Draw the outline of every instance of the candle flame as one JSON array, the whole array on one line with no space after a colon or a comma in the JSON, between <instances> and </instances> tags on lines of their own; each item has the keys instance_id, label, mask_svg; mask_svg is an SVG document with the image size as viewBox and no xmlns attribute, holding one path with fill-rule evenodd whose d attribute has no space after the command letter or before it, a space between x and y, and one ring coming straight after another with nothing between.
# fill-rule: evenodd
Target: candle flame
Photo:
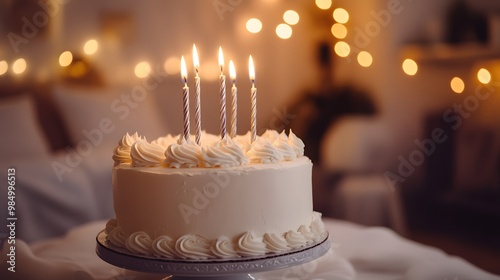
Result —
<instances>
[{"instance_id":1,"label":"candle flame","mask_svg":"<svg viewBox=\"0 0 500 280\"><path fill-rule=\"evenodd\" d=\"M253 60L251 54L249 57L249 76L251 81L254 82L255 80L255 72Z\"/></svg>"},{"instance_id":2,"label":"candle flame","mask_svg":"<svg viewBox=\"0 0 500 280\"><path fill-rule=\"evenodd\" d=\"M222 49L220 46L219 50L219 54L218 59L219 65L221 69L221 73L222 72L224 65L224 59Z\"/></svg>"},{"instance_id":3,"label":"candle flame","mask_svg":"<svg viewBox=\"0 0 500 280\"><path fill-rule=\"evenodd\" d=\"M185 82L186 84L187 80L187 74L186 63L183 55L181 58L181 77L184 83Z\"/></svg>"},{"instance_id":4,"label":"candle flame","mask_svg":"<svg viewBox=\"0 0 500 280\"><path fill-rule=\"evenodd\" d=\"M234 83L236 79L236 73L234 64L232 60L230 60L229 63L229 69L230 77L233 82Z\"/></svg>"},{"instance_id":5,"label":"candle flame","mask_svg":"<svg viewBox=\"0 0 500 280\"><path fill-rule=\"evenodd\" d=\"M199 70L199 65L200 67L199 60L199 59L197 51L195 44L193 44L193 60L195 71L198 72Z\"/></svg>"}]
</instances>

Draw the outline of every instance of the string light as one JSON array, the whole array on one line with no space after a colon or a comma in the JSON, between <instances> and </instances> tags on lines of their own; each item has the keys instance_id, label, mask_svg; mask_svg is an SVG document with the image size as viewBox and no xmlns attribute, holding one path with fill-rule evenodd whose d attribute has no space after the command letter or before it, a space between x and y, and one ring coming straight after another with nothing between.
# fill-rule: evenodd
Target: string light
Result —
<instances>
[{"instance_id":1,"label":"string light","mask_svg":"<svg viewBox=\"0 0 500 280\"><path fill-rule=\"evenodd\" d=\"M21 74L25 71L27 67L27 63L26 63L25 59L21 58L18 58L12 65L12 71L16 74Z\"/></svg>"},{"instance_id":2,"label":"string light","mask_svg":"<svg viewBox=\"0 0 500 280\"><path fill-rule=\"evenodd\" d=\"M362 51L358 53L357 60L360 65L364 67L369 67L372 63L373 59L370 53L366 51Z\"/></svg>"},{"instance_id":3,"label":"string light","mask_svg":"<svg viewBox=\"0 0 500 280\"><path fill-rule=\"evenodd\" d=\"M341 8L338 8L334 10L333 15L334 20L340 23L344 24L348 22L349 18L349 14L345 9Z\"/></svg>"},{"instance_id":4,"label":"string light","mask_svg":"<svg viewBox=\"0 0 500 280\"><path fill-rule=\"evenodd\" d=\"M91 39L86 42L84 46L84 53L88 55L91 55L96 53L98 49L98 43L95 39Z\"/></svg>"},{"instance_id":5,"label":"string light","mask_svg":"<svg viewBox=\"0 0 500 280\"><path fill-rule=\"evenodd\" d=\"M330 8L332 4L332 0L315 0L315 3L317 7L323 10L326 10Z\"/></svg>"},{"instance_id":6,"label":"string light","mask_svg":"<svg viewBox=\"0 0 500 280\"><path fill-rule=\"evenodd\" d=\"M281 23L283 24L279 24L276 28L276 35L282 39L287 39L291 37L292 35L292 28L287 24Z\"/></svg>"},{"instance_id":7,"label":"string light","mask_svg":"<svg viewBox=\"0 0 500 280\"><path fill-rule=\"evenodd\" d=\"M347 57L350 53L350 45L343 41L340 41L336 43L334 47L335 53L340 57Z\"/></svg>"},{"instance_id":8,"label":"string light","mask_svg":"<svg viewBox=\"0 0 500 280\"><path fill-rule=\"evenodd\" d=\"M61 67L65 67L69 66L72 62L73 60L73 56L71 52L69 51L64 51L64 52L60 54L59 59L59 64Z\"/></svg>"},{"instance_id":9,"label":"string light","mask_svg":"<svg viewBox=\"0 0 500 280\"><path fill-rule=\"evenodd\" d=\"M455 77L451 79L450 86L451 88L455 93L459 94L463 92L465 87L464 81L460 78L459 77Z\"/></svg>"},{"instance_id":10,"label":"string light","mask_svg":"<svg viewBox=\"0 0 500 280\"><path fill-rule=\"evenodd\" d=\"M134 71L135 75L139 78L143 78L147 77L150 73L151 71L151 67L149 63L144 61L143 62L139 62L135 67Z\"/></svg>"},{"instance_id":11,"label":"string light","mask_svg":"<svg viewBox=\"0 0 500 280\"><path fill-rule=\"evenodd\" d=\"M414 60L410 59L405 59L402 65L403 71L408 75L412 76L416 74L418 70L418 66L416 62Z\"/></svg>"},{"instance_id":12,"label":"string light","mask_svg":"<svg viewBox=\"0 0 500 280\"><path fill-rule=\"evenodd\" d=\"M298 13L296 11L292 10L288 10L284 13L283 18L286 23L290 25L294 25L298 23L300 18Z\"/></svg>"},{"instance_id":13,"label":"string light","mask_svg":"<svg viewBox=\"0 0 500 280\"><path fill-rule=\"evenodd\" d=\"M258 33L261 31L262 27L262 23L259 19L255 18L250 18L246 23L246 29L251 33Z\"/></svg>"},{"instance_id":14,"label":"string light","mask_svg":"<svg viewBox=\"0 0 500 280\"><path fill-rule=\"evenodd\" d=\"M1 60L3 61L0 61L0 76L5 74L8 70L8 64L5 60Z\"/></svg>"},{"instance_id":15,"label":"string light","mask_svg":"<svg viewBox=\"0 0 500 280\"><path fill-rule=\"evenodd\" d=\"M491 76L490 72L486 69L485 68L481 68L477 73L477 77L480 83L481 82L483 84L488 84L491 80Z\"/></svg>"},{"instance_id":16,"label":"string light","mask_svg":"<svg viewBox=\"0 0 500 280\"><path fill-rule=\"evenodd\" d=\"M339 23L334 23L331 28L331 32L334 37L338 39L344 39L347 35L347 29L344 25Z\"/></svg>"}]
</instances>

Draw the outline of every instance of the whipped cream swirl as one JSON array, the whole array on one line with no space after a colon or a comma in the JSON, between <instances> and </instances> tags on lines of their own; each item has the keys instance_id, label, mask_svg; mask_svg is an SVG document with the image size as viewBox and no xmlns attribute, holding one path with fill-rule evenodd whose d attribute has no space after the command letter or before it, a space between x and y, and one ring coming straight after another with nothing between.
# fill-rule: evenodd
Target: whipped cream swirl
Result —
<instances>
[{"instance_id":1,"label":"whipped cream swirl","mask_svg":"<svg viewBox=\"0 0 500 280\"><path fill-rule=\"evenodd\" d=\"M239 257L239 256L235 250L233 244L229 238L229 237L225 236L221 236L216 240L213 241L211 245L211 250L214 255L220 258L226 259L229 258L235 258Z\"/></svg>"},{"instance_id":2,"label":"whipped cream swirl","mask_svg":"<svg viewBox=\"0 0 500 280\"><path fill-rule=\"evenodd\" d=\"M294 148L290 145L288 136L286 135L284 131L274 140L273 144L283 156L283 159L289 161L294 160L297 156L297 154Z\"/></svg>"},{"instance_id":3,"label":"whipped cream swirl","mask_svg":"<svg viewBox=\"0 0 500 280\"><path fill-rule=\"evenodd\" d=\"M132 159L132 166L139 167L152 167L161 166L165 158L164 155L164 148L158 144L153 143L149 143L146 139L141 139L134 143L131 148L130 155Z\"/></svg>"},{"instance_id":4,"label":"whipped cream swirl","mask_svg":"<svg viewBox=\"0 0 500 280\"><path fill-rule=\"evenodd\" d=\"M285 235L285 239L287 242L289 247L296 249L300 248L306 245L307 243L307 241L303 234L299 233L300 232L289 230Z\"/></svg>"},{"instance_id":5,"label":"whipped cream swirl","mask_svg":"<svg viewBox=\"0 0 500 280\"><path fill-rule=\"evenodd\" d=\"M151 250L150 250L152 242L151 238L144 232L140 231L138 232L132 233L128 238L125 244L125 246L130 252L146 255L151 255Z\"/></svg>"},{"instance_id":6,"label":"whipped cream swirl","mask_svg":"<svg viewBox=\"0 0 500 280\"><path fill-rule=\"evenodd\" d=\"M153 254L161 257L170 258L176 258L177 256L175 248L175 241L171 238L168 236L159 236L159 237L155 239L152 243L152 248Z\"/></svg>"},{"instance_id":7,"label":"whipped cream swirl","mask_svg":"<svg viewBox=\"0 0 500 280\"><path fill-rule=\"evenodd\" d=\"M264 242L267 246L268 250L272 252L282 252L290 249L290 247L288 247L287 242L282 236L279 236L273 233L265 233L263 238Z\"/></svg>"},{"instance_id":8,"label":"whipped cream swirl","mask_svg":"<svg viewBox=\"0 0 500 280\"><path fill-rule=\"evenodd\" d=\"M207 259L212 257L211 253L210 244L206 239L198 235L191 234L182 236L178 239L175 245L176 251L181 258L190 259Z\"/></svg>"},{"instance_id":9,"label":"whipped cream swirl","mask_svg":"<svg viewBox=\"0 0 500 280\"><path fill-rule=\"evenodd\" d=\"M251 231L244 233L239 239L237 244L238 248L238 252L243 256L248 256L250 257L263 255L267 253L266 245L263 241L262 238L256 238L254 232Z\"/></svg>"},{"instance_id":10,"label":"whipped cream swirl","mask_svg":"<svg viewBox=\"0 0 500 280\"><path fill-rule=\"evenodd\" d=\"M115 148L114 153L112 157L114 161L115 165L115 166L121 164L130 164L132 161L130 156L131 146L136 142L141 139L142 139L138 134L136 131L133 135L126 133L119 142L117 147Z\"/></svg>"},{"instance_id":11,"label":"whipped cream swirl","mask_svg":"<svg viewBox=\"0 0 500 280\"><path fill-rule=\"evenodd\" d=\"M251 149L246 153L249 158L250 162L255 163L273 163L282 161L284 159L282 154L270 141L263 137L259 137L251 144Z\"/></svg>"},{"instance_id":12,"label":"whipped cream swirl","mask_svg":"<svg viewBox=\"0 0 500 280\"><path fill-rule=\"evenodd\" d=\"M183 137L180 137L176 145L175 143L167 148L164 153L165 157L165 162L169 167L176 168L186 167L189 168L197 167L201 165L201 148L193 142L186 142Z\"/></svg>"},{"instance_id":13,"label":"whipped cream swirl","mask_svg":"<svg viewBox=\"0 0 500 280\"><path fill-rule=\"evenodd\" d=\"M288 142L295 152L297 157L300 157L304 155L304 151L305 145L302 140L295 135L291 129L288 138Z\"/></svg>"},{"instance_id":14,"label":"whipped cream swirl","mask_svg":"<svg viewBox=\"0 0 500 280\"><path fill-rule=\"evenodd\" d=\"M224 138L216 143L212 146L203 147L201 151L202 153L203 162L205 167L229 167L247 164L248 163L248 159L240 146L236 142L229 138Z\"/></svg>"}]
</instances>

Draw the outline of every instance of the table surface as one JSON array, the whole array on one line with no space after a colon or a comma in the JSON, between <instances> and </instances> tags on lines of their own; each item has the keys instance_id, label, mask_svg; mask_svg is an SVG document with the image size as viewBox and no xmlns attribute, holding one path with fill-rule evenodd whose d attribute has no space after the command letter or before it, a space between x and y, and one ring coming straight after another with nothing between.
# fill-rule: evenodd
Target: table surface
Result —
<instances>
[{"instance_id":1,"label":"table surface","mask_svg":"<svg viewBox=\"0 0 500 280\"><path fill-rule=\"evenodd\" d=\"M255 279L326 279L330 280L341 279L377 280L416 279L462 280L467 279L500 280L499 276L492 275L474 266L461 258L448 255L438 249L420 244L403 238L390 229L379 227L366 227L344 221L323 218L330 235L332 247L326 255L308 263L284 269L252 275ZM105 226L105 221L99 221L80 226L72 230L62 237L39 242L28 245L21 240L16 240L16 273L8 272L7 256L10 245L5 242L1 255L0 274L1 279L118 279L128 280L145 279L162 279L165 275L139 273L115 267L103 261L95 254L96 236Z\"/></svg>"}]
</instances>

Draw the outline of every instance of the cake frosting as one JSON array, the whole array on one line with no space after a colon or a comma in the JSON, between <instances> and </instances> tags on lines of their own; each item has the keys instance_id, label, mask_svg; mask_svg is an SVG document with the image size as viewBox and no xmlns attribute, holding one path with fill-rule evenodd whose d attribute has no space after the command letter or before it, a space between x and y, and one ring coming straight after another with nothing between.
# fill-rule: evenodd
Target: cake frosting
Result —
<instances>
[{"instance_id":1,"label":"cake frosting","mask_svg":"<svg viewBox=\"0 0 500 280\"><path fill-rule=\"evenodd\" d=\"M304 154L304 144L292 131L279 133L273 130L268 130L251 143L249 133L231 138L220 139L216 136L203 132L201 145L197 145L192 138L186 140L180 136L166 135L150 142L136 134L125 134L114 151L113 188L113 198L116 218L109 221L106 226L107 239L113 245L124 248L134 254L171 259L205 260L210 259L232 259L244 257L256 257L299 249L319 241L325 237L326 231L321 220L321 214L313 211L311 178L312 163Z\"/></svg>"}]
</instances>

